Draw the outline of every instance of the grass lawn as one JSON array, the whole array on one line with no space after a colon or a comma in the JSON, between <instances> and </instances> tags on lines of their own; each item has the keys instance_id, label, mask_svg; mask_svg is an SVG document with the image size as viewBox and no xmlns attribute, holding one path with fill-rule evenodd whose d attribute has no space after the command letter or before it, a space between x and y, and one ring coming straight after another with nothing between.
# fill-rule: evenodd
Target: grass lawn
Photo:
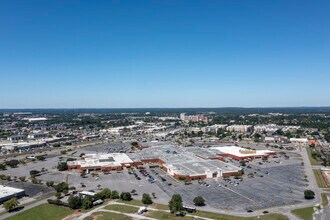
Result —
<instances>
[{"instance_id":1,"label":"grass lawn","mask_svg":"<svg viewBox=\"0 0 330 220\"><path fill-rule=\"evenodd\" d=\"M289 220L286 216L279 214L269 214L252 217L241 217L226 215L201 211L197 211L196 213L188 213L188 215L193 215L201 217L209 218L217 220L261 220ZM192 219L196 219L196 218L188 216L182 217L177 217L173 214L161 211L152 211L148 212L148 217L155 218L160 220L173 219L185 219L183 220Z\"/></svg>"},{"instance_id":2,"label":"grass lawn","mask_svg":"<svg viewBox=\"0 0 330 220\"><path fill-rule=\"evenodd\" d=\"M311 152L312 154L312 151L310 147L308 147L306 148L308 155L311 165L320 165L320 162L316 160L313 158Z\"/></svg>"},{"instance_id":3,"label":"grass lawn","mask_svg":"<svg viewBox=\"0 0 330 220\"><path fill-rule=\"evenodd\" d=\"M144 204L139 200L134 200L134 199L130 201L125 201L119 200L116 202L123 203L137 206L147 206Z\"/></svg>"},{"instance_id":4,"label":"grass lawn","mask_svg":"<svg viewBox=\"0 0 330 220\"><path fill-rule=\"evenodd\" d=\"M192 213L192 215L194 215L202 217L210 218L218 220L237 220L235 219L248 220L260 219L263 220L287 220L289 219L285 216L280 214L269 214L252 217L240 217L227 215L221 214L213 213L202 211L197 211L196 213Z\"/></svg>"},{"instance_id":5,"label":"grass lawn","mask_svg":"<svg viewBox=\"0 0 330 220\"><path fill-rule=\"evenodd\" d=\"M188 213L189 215L193 215L201 217L210 218L217 220L255 220L287 220L289 219L285 216L280 214L270 214L262 215L254 217L240 217L221 214L214 213L203 211L198 211L194 213ZM174 215L167 212L159 211L149 211L148 214L149 217L159 219L184 219L182 220L189 219L193 219L193 217L186 216L182 218L183 217L177 217ZM116 211L128 213L133 213L137 212L137 208L121 205L116 204L114 205L110 205L105 208L107 209L114 210ZM136 200L132 200L130 201L117 201L127 204L141 206L146 206L140 201ZM168 205L160 204L151 204L150 207L162 210L169 210Z\"/></svg>"},{"instance_id":6,"label":"grass lawn","mask_svg":"<svg viewBox=\"0 0 330 220\"><path fill-rule=\"evenodd\" d=\"M324 206L328 205L329 202L328 201L327 195L325 193L321 193L322 201L322 205Z\"/></svg>"},{"instance_id":7,"label":"grass lawn","mask_svg":"<svg viewBox=\"0 0 330 220\"><path fill-rule=\"evenodd\" d=\"M90 216L85 218L84 220L131 220L134 219L130 217L122 214L113 213L109 212L97 212L95 213L94 213Z\"/></svg>"},{"instance_id":8,"label":"grass lawn","mask_svg":"<svg viewBox=\"0 0 330 220\"><path fill-rule=\"evenodd\" d=\"M313 220L314 207L313 209L313 207L306 207L308 208L296 209L291 211L292 213L293 214L304 220Z\"/></svg>"},{"instance_id":9,"label":"grass lawn","mask_svg":"<svg viewBox=\"0 0 330 220\"><path fill-rule=\"evenodd\" d=\"M148 213L147 211L147 216L153 218L161 220L171 219L175 219L190 220L195 219L194 217L190 217L186 216L182 217L178 217L173 214L167 212L159 211L149 211Z\"/></svg>"},{"instance_id":10,"label":"grass lawn","mask_svg":"<svg viewBox=\"0 0 330 220\"><path fill-rule=\"evenodd\" d=\"M61 207L49 204L43 204L38 206L20 213L11 217L7 218L7 220L26 220L30 219L37 220L46 220L44 219L51 220L60 220L65 217L73 213L75 211L68 209L70 208Z\"/></svg>"},{"instance_id":11,"label":"grass lawn","mask_svg":"<svg viewBox=\"0 0 330 220\"><path fill-rule=\"evenodd\" d=\"M168 205L154 203L150 205L143 204L140 200L138 200L124 201L118 200L118 202L132 205L139 206L145 206L154 208L164 210L169 210L169 209Z\"/></svg>"},{"instance_id":12,"label":"grass lawn","mask_svg":"<svg viewBox=\"0 0 330 220\"><path fill-rule=\"evenodd\" d=\"M111 204L113 205L109 205L105 207L105 209L112 210L125 213L137 213L138 209L138 208L130 206L115 204Z\"/></svg>"},{"instance_id":13,"label":"grass lawn","mask_svg":"<svg viewBox=\"0 0 330 220\"><path fill-rule=\"evenodd\" d=\"M327 186L325 181L322 175L321 170L313 170L315 176L317 181L318 186L321 188L329 188L329 186Z\"/></svg>"}]
</instances>

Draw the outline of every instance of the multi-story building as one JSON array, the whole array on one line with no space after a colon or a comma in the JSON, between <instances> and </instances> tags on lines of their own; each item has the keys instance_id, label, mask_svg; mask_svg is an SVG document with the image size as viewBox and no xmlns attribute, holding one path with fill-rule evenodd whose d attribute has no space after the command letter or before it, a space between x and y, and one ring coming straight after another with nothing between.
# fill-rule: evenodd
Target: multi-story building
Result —
<instances>
[{"instance_id":1,"label":"multi-story building","mask_svg":"<svg viewBox=\"0 0 330 220\"><path fill-rule=\"evenodd\" d=\"M231 125L227 127L226 126L226 130L232 132L239 132L243 133L252 131L252 125Z\"/></svg>"},{"instance_id":2,"label":"multi-story building","mask_svg":"<svg viewBox=\"0 0 330 220\"><path fill-rule=\"evenodd\" d=\"M209 122L209 120L208 116L202 115L204 114L192 115L186 115L185 113L181 113L180 115L180 119L186 122L205 122L205 123Z\"/></svg>"}]
</instances>

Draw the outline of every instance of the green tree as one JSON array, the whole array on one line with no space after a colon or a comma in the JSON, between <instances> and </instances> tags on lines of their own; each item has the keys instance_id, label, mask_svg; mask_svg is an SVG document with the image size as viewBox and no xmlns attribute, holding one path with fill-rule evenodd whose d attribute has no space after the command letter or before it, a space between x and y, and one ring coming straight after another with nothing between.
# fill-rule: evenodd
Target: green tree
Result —
<instances>
[{"instance_id":1,"label":"green tree","mask_svg":"<svg viewBox=\"0 0 330 220\"><path fill-rule=\"evenodd\" d=\"M104 188L100 193L101 196L103 200L106 199L112 198L111 197L111 190L107 188Z\"/></svg>"},{"instance_id":2,"label":"green tree","mask_svg":"<svg viewBox=\"0 0 330 220\"><path fill-rule=\"evenodd\" d=\"M119 194L118 191L114 190L111 192L111 199L118 199L119 198Z\"/></svg>"},{"instance_id":3,"label":"green tree","mask_svg":"<svg viewBox=\"0 0 330 220\"><path fill-rule=\"evenodd\" d=\"M18 178L21 182L25 182L26 178L25 176L20 176L22 177L18 177Z\"/></svg>"},{"instance_id":4,"label":"green tree","mask_svg":"<svg viewBox=\"0 0 330 220\"><path fill-rule=\"evenodd\" d=\"M179 212L183 210L182 197L178 194L174 194L169 202L169 206L171 213L174 213Z\"/></svg>"},{"instance_id":5,"label":"green tree","mask_svg":"<svg viewBox=\"0 0 330 220\"><path fill-rule=\"evenodd\" d=\"M52 181L47 181L46 184L48 187L53 187L54 186L54 182Z\"/></svg>"},{"instance_id":6,"label":"green tree","mask_svg":"<svg viewBox=\"0 0 330 220\"><path fill-rule=\"evenodd\" d=\"M9 200L3 203L3 207L8 211L10 211L16 208L19 204L18 200L16 199L18 198L13 197L15 198L12 198Z\"/></svg>"},{"instance_id":7,"label":"green tree","mask_svg":"<svg viewBox=\"0 0 330 220\"><path fill-rule=\"evenodd\" d=\"M149 194L145 193L144 193L142 197L142 200L141 200L143 204L147 204L148 205L153 203L153 202Z\"/></svg>"},{"instance_id":8,"label":"green tree","mask_svg":"<svg viewBox=\"0 0 330 220\"><path fill-rule=\"evenodd\" d=\"M132 200L131 194L128 192L122 192L120 195L120 199L124 201L128 201Z\"/></svg>"},{"instance_id":9,"label":"green tree","mask_svg":"<svg viewBox=\"0 0 330 220\"><path fill-rule=\"evenodd\" d=\"M64 171L68 169L68 167L67 163L61 162L63 163L59 163L57 167L58 170L60 171Z\"/></svg>"},{"instance_id":10,"label":"green tree","mask_svg":"<svg viewBox=\"0 0 330 220\"><path fill-rule=\"evenodd\" d=\"M68 201L69 203L69 207L72 209L77 209L81 208L82 204L82 200L81 197L77 196L70 196Z\"/></svg>"},{"instance_id":11,"label":"green tree","mask_svg":"<svg viewBox=\"0 0 330 220\"><path fill-rule=\"evenodd\" d=\"M62 192L67 191L69 187L67 183L63 182L60 183L54 186L54 189L58 192Z\"/></svg>"},{"instance_id":12,"label":"green tree","mask_svg":"<svg viewBox=\"0 0 330 220\"><path fill-rule=\"evenodd\" d=\"M196 206L204 206L205 205L205 201L203 197L199 196L198 196L194 198L193 201Z\"/></svg>"},{"instance_id":13,"label":"green tree","mask_svg":"<svg viewBox=\"0 0 330 220\"><path fill-rule=\"evenodd\" d=\"M311 190L306 190L305 189L304 194L305 199L310 200L315 198L315 193Z\"/></svg>"},{"instance_id":14,"label":"green tree","mask_svg":"<svg viewBox=\"0 0 330 220\"><path fill-rule=\"evenodd\" d=\"M62 195L61 192L56 192L55 195L57 198L58 199L60 199Z\"/></svg>"},{"instance_id":15,"label":"green tree","mask_svg":"<svg viewBox=\"0 0 330 220\"><path fill-rule=\"evenodd\" d=\"M6 164L7 165L11 167L12 168L16 168L19 163L19 161L17 160L9 160L11 161L7 161Z\"/></svg>"},{"instance_id":16,"label":"green tree","mask_svg":"<svg viewBox=\"0 0 330 220\"><path fill-rule=\"evenodd\" d=\"M1 163L0 166L0 170L6 170L6 165Z\"/></svg>"},{"instance_id":17,"label":"green tree","mask_svg":"<svg viewBox=\"0 0 330 220\"><path fill-rule=\"evenodd\" d=\"M93 207L93 203L90 197L87 197L83 200L82 204L82 208L85 209L89 209Z\"/></svg>"}]
</instances>

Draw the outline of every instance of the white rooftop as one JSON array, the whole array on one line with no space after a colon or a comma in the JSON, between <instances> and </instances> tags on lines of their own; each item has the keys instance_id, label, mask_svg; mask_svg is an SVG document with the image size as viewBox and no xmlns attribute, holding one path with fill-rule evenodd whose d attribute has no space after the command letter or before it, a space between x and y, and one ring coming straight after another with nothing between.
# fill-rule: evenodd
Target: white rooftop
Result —
<instances>
[{"instance_id":1,"label":"white rooftop","mask_svg":"<svg viewBox=\"0 0 330 220\"><path fill-rule=\"evenodd\" d=\"M268 153L273 153L273 151L267 150L257 150L253 153L248 153L248 151L252 151L248 149L235 146L225 146L223 147L213 147L210 149L215 149L225 154L228 154L233 155L239 157L259 156L263 156L267 154ZM246 151L245 152L245 153L242 152Z\"/></svg>"},{"instance_id":2,"label":"white rooftop","mask_svg":"<svg viewBox=\"0 0 330 220\"><path fill-rule=\"evenodd\" d=\"M6 197L12 195L23 192L25 191L22 189L15 188L2 185L0 185L0 198Z\"/></svg>"},{"instance_id":3,"label":"white rooftop","mask_svg":"<svg viewBox=\"0 0 330 220\"><path fill-rule=\"evenodd\" d=\"M123 164L130 163L134 162L124 153L110 153L108 154L86 154L82 160L70 161L69 160L68 165L79 165L82 167L103 166L101 167L120 166Z\"/></svg>"}]
</instances>

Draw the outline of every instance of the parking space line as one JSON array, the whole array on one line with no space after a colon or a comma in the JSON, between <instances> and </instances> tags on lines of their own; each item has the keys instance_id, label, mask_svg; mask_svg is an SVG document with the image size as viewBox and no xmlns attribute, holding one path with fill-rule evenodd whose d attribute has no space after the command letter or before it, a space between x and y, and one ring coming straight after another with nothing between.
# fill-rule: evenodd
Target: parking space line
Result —
<instances>
[{"instance_id":1,"label":"parking space line","mask_svg":"<svg viewBox=\"0 0 330 220\"><path fill-rule=\"evenodd\" d=\"M227 187L221 187L228 190L246 199L254 203L257 203L255 201L237 192L236 192L233 190Z\"/></svg>"}]
</instances>

